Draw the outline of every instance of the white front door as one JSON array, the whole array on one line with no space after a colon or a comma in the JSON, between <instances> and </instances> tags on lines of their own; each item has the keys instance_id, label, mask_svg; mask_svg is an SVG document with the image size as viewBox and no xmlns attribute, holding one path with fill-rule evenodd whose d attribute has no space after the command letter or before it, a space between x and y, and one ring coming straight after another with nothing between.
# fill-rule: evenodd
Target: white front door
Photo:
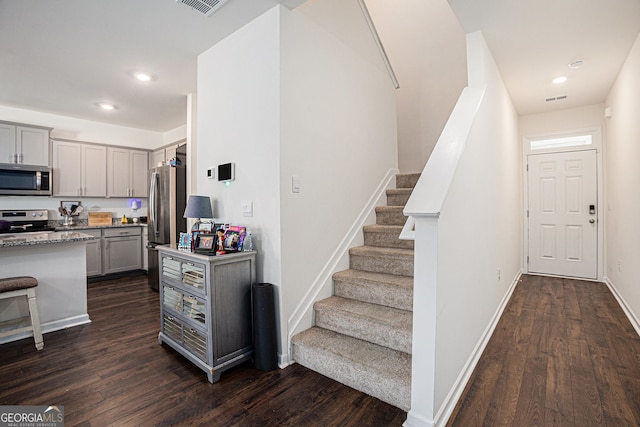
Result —
<instances>
[{"instance_id":1,"label":"white front door","mask_svg":"<svg viewBox=\"0 0 640 427\"><path fill-rule=\"evenodd\" d=\"M532 155L528 155L528 224L529 242L528 255L529 261L528 272L591 279L597 279L598 208L596 150L579 151Z\"/></svg>"}]
</instances>

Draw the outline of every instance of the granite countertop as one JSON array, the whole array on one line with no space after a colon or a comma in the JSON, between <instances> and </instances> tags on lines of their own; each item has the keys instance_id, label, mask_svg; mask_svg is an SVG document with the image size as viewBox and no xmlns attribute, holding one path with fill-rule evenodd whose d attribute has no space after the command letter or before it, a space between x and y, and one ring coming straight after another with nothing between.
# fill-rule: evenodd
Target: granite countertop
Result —
<instances>
[{"instance_id":1,"label":"granite countertop","mask_svg":"<svg viewBox=\"0 0 640 427\"><path fill-rule=\"evenodd\" d=\"M120 222L114 222L110 225L89 225L85 222L76 224L70 226L66 226L59 224L54 225L56 231L69 231L73 230L94 229L114 228L133 227L146 227L148 223L131 223L123 224Z\"/></svg>"},{"instance_id":2,"label":"granite countertop","mask_svg":"<svg viewBox=\"0 0 640 427\"><path fill-rule=\"evenodd\" d=\"M86 234L74 231L68 231L56 232L51 231L47 232L38 232L7 234L0 234L0 248L8 247L25 246L62 243L75 242L81 242L95 240L96 237Z\"/></svg>"}]
</instances>

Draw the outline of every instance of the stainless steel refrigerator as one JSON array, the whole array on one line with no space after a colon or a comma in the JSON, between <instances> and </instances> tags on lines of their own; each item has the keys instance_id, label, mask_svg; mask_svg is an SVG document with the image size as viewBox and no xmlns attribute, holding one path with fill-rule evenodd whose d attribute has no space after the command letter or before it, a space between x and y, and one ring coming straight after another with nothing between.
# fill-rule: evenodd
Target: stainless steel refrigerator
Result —
<instances>
[{"instance_id":1,"label":"stainless steel refrigerator","mask_svg":"<svg viewBox=\"0 0 640 427\"><path fill-rule=\"evenodd\" d=\"M183 216L186 205L186 166L156 166L151 170L149 198L148 233L148 284L153 289L158 290L159 282L159 275L158 254L156 246L169 244L176 245L179 240L180 232L186 232L187 225L186 220Z\"/></svg>"}]
</instances>

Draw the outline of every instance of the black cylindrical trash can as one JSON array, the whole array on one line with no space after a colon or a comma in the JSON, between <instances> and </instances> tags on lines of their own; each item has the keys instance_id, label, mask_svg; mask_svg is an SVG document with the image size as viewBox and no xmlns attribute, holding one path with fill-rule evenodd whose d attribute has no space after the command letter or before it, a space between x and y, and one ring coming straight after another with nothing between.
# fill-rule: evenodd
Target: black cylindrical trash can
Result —
<instances>
[{"instance_id":1,"label":"black cylindrical trash can","mask_svg":"<svg viewBox=\"0 0 640 427\"><path fill-rule=\"evenodd\" d=\"M254 351L254 363L256 368L263 371L269 371L277 369L277 344L273 285L268 283L258 283L252 285L252 305L253 327Z\"/></svg>"}]
</instances>

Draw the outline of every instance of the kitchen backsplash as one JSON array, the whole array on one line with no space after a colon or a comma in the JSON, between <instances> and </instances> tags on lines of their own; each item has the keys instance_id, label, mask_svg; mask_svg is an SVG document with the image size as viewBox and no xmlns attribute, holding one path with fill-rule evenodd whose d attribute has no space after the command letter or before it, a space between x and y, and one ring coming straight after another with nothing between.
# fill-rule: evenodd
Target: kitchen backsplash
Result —
<instances>
[{"instance_id":1,"label":"kitchen backsplash","mask_svg":"<svg viewBox=\"0 0 640 427\"><path fill-rule=\"evenodd\" d=\"M68 197L62 198L38 196L0 196L0 210L39 209L48 209L49 220L54 221L63 219L58 210L62 201L80 201L83 207L83 212L81 212L77 219L86 221L88 212L112 212L114 219L121 219L123 215L133 218L133 217L148 216L148 199L144 198L139 198L134 200L140 200L141 204L140 208L136 210L131 208L131 199L127 198L78 198L76 199Z\"/></svg>"}]
</instances>

